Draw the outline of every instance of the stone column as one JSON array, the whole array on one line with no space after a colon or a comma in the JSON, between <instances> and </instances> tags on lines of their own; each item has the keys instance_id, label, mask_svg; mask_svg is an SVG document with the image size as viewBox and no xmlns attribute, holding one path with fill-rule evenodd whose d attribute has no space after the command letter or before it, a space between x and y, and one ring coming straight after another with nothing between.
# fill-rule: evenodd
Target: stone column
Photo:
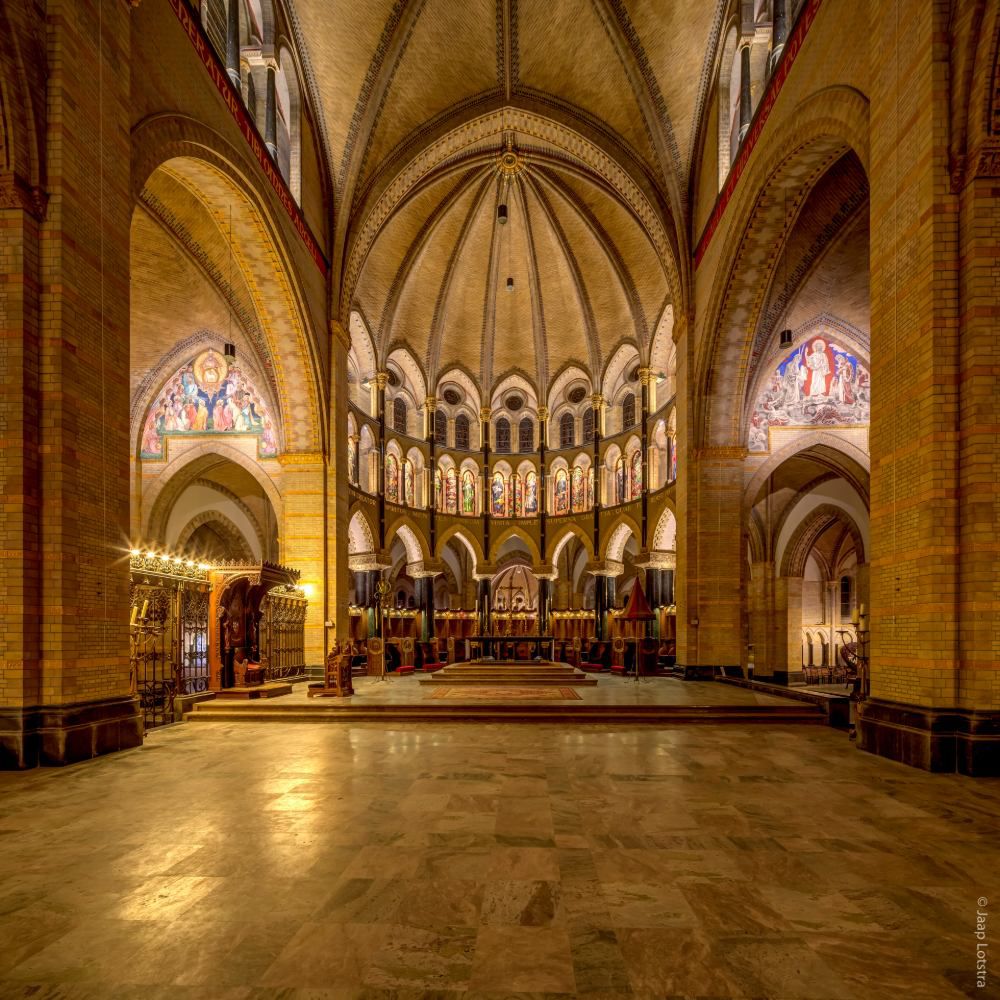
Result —
<instances>
[{"instance_id":1,"label":"stone column","mask_svg":"<svg viewBox=\"0 0 1000 1000\"><path fill-rule=\"evenodd\" d=\"M429 395L425 398L424 409L424 430L429 452L428 464L429 484L429 495L427 504L428 512L428 539L432 557L436 556L436 531L437 499L435 491L436 453L435 418L437 402L436 396Z\"/></svg>"},{"instance_id":2,"label":"stone column","mask_svg":"<svg viewBox=\"0 0 1000 1000\"><path fill-rule=\"evenodd\" d=\"M375 374L372 388L373 398L373 409L378 419L378 455L375 485L377 495L378 515L378 549L384 548L386 523L385 508L385 480L386 434L385 392L389 376L387 371L380 371Z\"/></svg>"},{"instance_id":3,"label":"stone column","mask_svg":"<svg viewBox=\"0 0 1000 1000\"><path fill-rule=\"evenodd\" d=\"M738 138L741 145L749 129L753 113L751 75L751 54L750 43L745 43L740 50L740 124Z\"/></svg>"},{"instance_id":4,"label":"stone column","mask_svg":"<svg viewBox=\"0 0 1000 1000\"><path fill-rule=\"evenodd\" d=\"M648 457L649 453L648 422L650 413L653 371L648 367L640 367L639 372L641 387L641 432L641 532L640 547L644 548L648 547L649 541L648 518L649 466Z\"/></svg>"},{"instance_id":5,"label":"stone column","mask_svg":"<svg viewBox=\"0 0 1000 1000\"><path fill-rule=\"evenodd\" d=\"M227 15L226 60L226 67L229 78L238 92L242 92L240 64L240 23L239 14L240 0L228 0Z\"/></svg>"},{"instance_id":6,"label":"stone column","mask_svg":"<svg viewBox=\"0 0 1000 1000\"><path fill-rule=\"evenodd\" d=\"M540 544L540 550L544 558L547 548L547 508L546 485L547 474L546 467L546 461L549 411L546 406L539 406L537 411L539 422L539 454L538 505Z\"/></svg>"},{"instance_id":7,"label":"stone column","mask_svg":"<svg viewBox=\"0 0 1000 1000\"><path fill-rule=\"evenodd\" d=\"M786 12L786 0L773 0L772 41L771 51L769 59L770 71L772 73L781 57L788 34L788 26Z\"/></svg>"},{"instance_id":8,"label":"stone column","mask_svg":"<svg viewBox=\"0 0 1000 1000\"><path fill-rule=\"evenodd\" d=\"M142 723L129 684L129 457L135 446L129 432L129 250L133 194L130 181L130 10L127 4L103 4L99 20L92 5L51 0L41 41L47 50L47 74L31 127L25 109L34 65L5 77L4 157L0 175L0 280L3 284L0 363L0 488L2 506L0 554L0 767L11 768L66 764L142 743ZM8 6L10 30L24 28L17 5Z\"/></svg>"},{"instance_id":9,"label":"stone column","mask_svg":"<svg viewBox=\"0 0 1000 1000\"><path fill-rule=\"evenodd\" d=\"M348 408L347 357L350 336L340 323L332 321L330 332L330 356L329 435L326 486L326 529L325 620L333 623L334 636L326 636L327 649L334 638L342 642L350 634L350 618L348 610L349 569L348 538L349 509L350 505L346 468L353 465L356 482L360 475L358 449L346 449Z\"/></svg>"},{"instance_id":10,"label":"stone column","mask_svg":"<svg viewBox=\"0 0 1000 1000\"><path fill-rule=\"evenodd\" d=\"M274 63L268 63L266 73L265 124L264 133L265 145L272 158L277 162L277 110L276 87L276 73Z\"/></svg>"},{"instance_id":11,"label":"stone column","mask_svg":"<svg viewBox=\"0 0 1000 1000\"><path fill-rule=\"evenodd\" d=\"M969 133L970 148L958 159L950 156L947 123L955 117L948 104L953 85L948 10L910 0L882 0L871 7L868 36L888 40L887 58L871 60L870 160L872 388L871 428L871 697L859 714L859 746L927 769L1000 774L1000 667L997 662L997 596L1000 586L995 513L1000 500L1000 468L995 427L999 393L996 372L996 256L1000 145L977 124Z\"/></svg>"},{"instance_id":12,"label":"stone column","mask_svg":"<svg viewBox=\"0 0 1000 1000\"><path fill-rule=\"evenodd\" d=\"M487 559L491 558L490 548L491 500L490 439L490 427L491 409L483 406L480 411L480 420L483 463L483 487L481 491L482 524L483 540L483 551Z\"/></svg>"},{"instance_id":13,"label":"stone column","mask_svg":"<svg viewBox=\"0 0 1000 1000\"><path fill-rule=\"evenodd\" d=\"M327 542L329 470L322 453L291 453L278 456L282 468L280 488L282 497L281 562L300 571L300 584L307 591L308 603L305 631L305 654L307 666L320 667L325 663L325 624L329 604L328 581L324 572ZM342 591L345 607L347 587L345 578ZM346 536L346 524L342 533Z\"/></svg>"}]
</instances>

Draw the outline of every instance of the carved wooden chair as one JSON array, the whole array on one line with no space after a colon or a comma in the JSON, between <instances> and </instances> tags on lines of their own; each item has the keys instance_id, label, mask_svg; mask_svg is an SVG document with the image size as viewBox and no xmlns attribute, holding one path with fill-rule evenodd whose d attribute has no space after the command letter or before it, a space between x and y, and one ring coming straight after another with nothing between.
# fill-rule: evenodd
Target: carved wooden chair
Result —
<instances>
[{"instance_id":1,"label":"carved wooden chair","mask_svg":"<svg viewBox=\"0 0 1000 1000\"><path fill-rule=\"evenodd\" d=\"M400 644L400 651L401 661L396 673L402 676L412 674L416 668L416 659L415 654L416 648L414 639L408 637L403 639Z\"/></svg>"}]
</instances>

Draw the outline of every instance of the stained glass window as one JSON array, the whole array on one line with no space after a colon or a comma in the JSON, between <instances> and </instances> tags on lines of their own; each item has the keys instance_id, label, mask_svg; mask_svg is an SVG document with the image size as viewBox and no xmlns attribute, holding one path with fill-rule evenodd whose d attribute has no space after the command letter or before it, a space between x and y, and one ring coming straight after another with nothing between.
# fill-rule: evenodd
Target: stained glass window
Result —
<instances>
[{"instance_id":1,"label":"stained glass window","mask_svg":"<svg viewBox=\"0 0 1000 1000\"><path fill-rule=\"evenodd\" d=\"M437 510L442 510L443 492L442 475L440 469L436 469L434 476L434 503Z\"/></svg>"},{"instance_id":2,"label":"stained glass window","mask_svg":"<svg viewBox=\"0 0 1000 1000\"><path fill-rule=\"evenodd\" d=\"M559 469L555 477L554 500L554 513L558 515L567 513L569 509L569 477L566 469Z\"/></svg>"},{"instance_id":3,"label":"stained glass window","mask_svg":"<svg viewBox=\"0 0 1000 1000\"><path fill-rule=\"evenodd\" d=\"M584 411L583 420L583 437L584 443L589 443L593 442L595 425L594 418L594 412L593 408L588 408Z\"/></svg>"},{"instance_id":4,"label":"stained glass window","mask_svg":"<svg viewBox=\"0 0 1000 1000\"><path fill-rule=\"evenodd\" d=\"M503 517L507 516L506 494L506 484L503 475L499 472L495 472L492 478L491 489L491 510L493 515L499 517Z\"/></svg>"},{"instance_id":5,"label":"stained glass window","mask_svg":"<svg viewBox=\"0 0 1000 1000\"><path fill-rule=\"evenodd\" d=\"M447 418L445 414L442 410L436 410L434 417L434 432L435 442L438 446L447 447Z\"/></svg>"},{"instance_id":6,"label":"stained glass window","mask_svg":"<svg viewBox=\"0 0 1000 1000\"><path fill-rule=\"evenodd\" d=\"M642 455L641 451L637 449L632 455L630 469L630 495L631 499L635 499L640 496L642 489Z\"/></svg>"},{"instance_id":7,"label":"stained glass window","mask_svg":"<svg viewBox=\"0 0 1000 1000\"><path fill-rule=\"evenodd\" d=\"M516 473L511 475L510 484L510 492L513 516L520 517L524 515L524 501L521 477Z\"/></svg>"},{"instance_id":8,"label":"stained glass window","mask_svg":"<svg viewBox=\"0 0 1000 1000\"><path fill-rule=\"evenodd\" d=\"M669 441L669 453L670 457L669 474L669 478L671 482L677 480L677 446L675 437L671 437Z\"/></svg>"},{"instance_id":9,"label":"stained glass window","mask_svg":"<svg viewBox=\"0 0 1000 1000\"><path fill-rule=\"evenodd\" d=\"M529 515L538 513L538 477L536 472L532 471L525 476L525 490L524 513Z\"/></svg>"},{"instance_id":10,"label":"stained glass window","mask_svg":"<svg viewBox=\"0 0 1000 1000\"><path fill-rule=\"evenodd\" d=\"M470 422L468 416L463 413L457 416L455 422L455 447L468 450L470 446Z\"/></svg>"},{"instance_id":11,"label":"stained glass window","mask_svg":"<svg viewBox=\"0 0 1000 1000\"><path fill-rule=\"evenodd\" d=\"M456 469L449 469L446 475L445 492L445 512L452 514L456 514L458 510L458 503L457 499L458 489L458 478Z\"/></svg>"},{"instance_id":12,"label":"stained glass window","mask_svg":"<svg viewBox=\"0 0 1000 1000\"><path fill-rule=\"evenodd\" d=\"M620 458L616 465L616 474L615 489L616 503L621 503L625 502L625 465L624 458Z\"/></svg>"},{"instance_id":13,"label":"stained glass window","mask_svg":"<svg viewBox=\"0 0 1000 1000\"><path fill-rule=\"evenodd\" d=\"M502 417L497 420L495 430L495 451L498 453L509 453L511 449L511 428L510 423L506 418Z\"/></svg>"},{"instance_id":14,"label":"stained glass window","mask_svg":"<svg viewBox=\"0 0 1000 1000\"><path fill-rule=\"evenodd\" d=\"M470 470L466 470L462 475L462 496L461 501L463 514L475 514L475 478Z\"/></svg>"},{"instance_id":15,"label":"stained glass window","mask_svg":"<svg viewBox=\"0 0 1000 1000\"><path fill-rule=\"evenodd\" d=\"M560 448L572 448L575 443L575 437L574 418L572 414L567 411L560 420Z\"/></svg>"},{"instance_id":16,"label":"stained glass window","mask_svg":"<svg viewBox=\"0 0 1000 1000\"><path fill-rule=\"evenodd\" d=\"M398 461L394 455L387 455L385 462L385 497L387 501L394 503L399 503L399 472Z\"/></svg>"},{"instance_id":17,"label":"stained glass window","mask_svg":"<svg viewBox=\"0 0 1000 1000\"><path fill-rule=\"evenodd\" d=\"M407 405L404 399L400 397L396 397L393 401L393 428L397 433L407 434Z\"/></svg>"},{"instance_id":18,"label":"stained glass window","mask_svg":"<svg viewBox=\"0 0 1000 1000\"><path fill-rule=\"evenodd\" d=\"M584 475L581 466L575 466L572 473L571 490L571 504L573 512L578 512L585 509L585 498Z\"/></svg>"},{"instance_id":19,"label":"stained glass window","mask_svg":"<svg viewBox=\"0 0 1000 1000\"><path fill-rule=\"evenodd\" d=\"M403 502L408 506L414 506L414 472L412 463L408 460L403 462Z\"/></svg>"},{"instance_id":20,"label":"stained glass window","mask_svg":"<svg viewBox=\"0 0 1000 1000\"><path fill-rule=\"evenodd\" d=\"M636 402L634 393L629 393L624 398L622 402L622 429L625 430L635 425L636 421Z\"/></svg>"},{"instance_id":21,"label":"stained glass window","mask_svg":"<svg viewBox=\"0 0 1000 1000\"><path fill-rule=\"evenodd\" d=\"M519 424L518 435L518 450L522 453L527 453L534 450L534 426L530 417L523 417Z\"/></svg>"},{"instance_id":22,"label":"stained glass window","mask_svg":"<svg viewBox=\"0 0 1000 1000\"><path fill-rule=\"evenodd\" d=\"M595 493L595 471L593 467L588 470L587 483L587 505L588 509L592 509L594 505Z\"/></svg>"}]
</instances>

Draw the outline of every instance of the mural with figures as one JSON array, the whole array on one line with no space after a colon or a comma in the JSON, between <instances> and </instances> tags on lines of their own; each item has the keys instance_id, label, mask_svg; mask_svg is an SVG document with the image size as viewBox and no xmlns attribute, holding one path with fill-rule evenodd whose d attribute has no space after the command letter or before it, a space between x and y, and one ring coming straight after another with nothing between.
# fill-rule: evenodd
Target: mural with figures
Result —
<instances>
[{"instance_id":1,"label":"mural with figures","mask_svg":"<svg viewBox=\"0 0 1000 1000\"><path fill-rule=\"evenodd\" d=\"M181 368L168 382L148 412L143 429L140 454L143 459L163 458L165 437L211 434L258 435L260 457L269 457L278 454L277 438L272 417L252 381L235 365L229 364L225 358L213 349L209 349Z\"/></svg>"},{"instance_id":2,"label":"mural with figures","mask_svg":"<svg viewBox=\"0 0 1000 1000\"><path fill-rule=\"evenodd\" d=\"M760 452L769 450L769 426L843 426L868 424L870 415L870 373L855 355L824 337L818 336L803 344L781 361L764 385L756 401L751 418L748 445L750 451Z\"/></svg>"}]
</instances>

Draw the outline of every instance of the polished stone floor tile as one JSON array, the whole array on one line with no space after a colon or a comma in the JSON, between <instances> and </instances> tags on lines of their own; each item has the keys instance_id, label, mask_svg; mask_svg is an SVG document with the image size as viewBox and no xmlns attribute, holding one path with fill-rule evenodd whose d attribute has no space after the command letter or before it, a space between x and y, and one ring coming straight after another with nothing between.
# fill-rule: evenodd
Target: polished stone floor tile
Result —
<instances>
[{"instance_id":1,"label":"polished stone floor tile","mask_svg":"<svg viewBox=\"0 0 1000 1000\"><path fill-rule=\"evenodd\" d=\"M339 727L247 724L181 726L151 734L144 748L63 770L0 775L0 996L48 1000L554 1000L558 998L755 998L759 1000L939 1000L1000 995L992 968L987 990L975 989L972 932L978 899L1000 900L1000 783L921 773L859 752L839 733L815 727L564 728L548 726Z\"/></svg>"}]
</instances>

